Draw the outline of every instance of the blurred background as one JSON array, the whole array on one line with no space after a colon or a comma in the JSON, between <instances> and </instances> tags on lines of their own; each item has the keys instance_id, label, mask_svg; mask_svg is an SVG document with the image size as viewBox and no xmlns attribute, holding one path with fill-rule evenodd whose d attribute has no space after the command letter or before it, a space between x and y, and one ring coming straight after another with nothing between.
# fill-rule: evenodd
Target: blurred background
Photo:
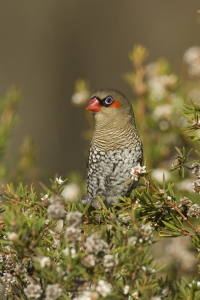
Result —
<instances>
[{"instance_id":1,"label":"blurred background","mask_svg":"<svg viewBox=\"0 0 200 300\"><path fill-rule=\"evenodd\" d=\"M84 152L89 144L82 138L81 133L88 126L82 109L78 109L71 101L75 82L77 78L83 78L90 81L90 91L93 92L101 88L112 88L120 90L132 100L134 100L133 91L121 76L132 69L128 54L136 43L142 44L149 50L148 63L161 57L168 59L176 71L180 70L183 53L188 48L199 43L200 31L197 12L200 7L197 0L184 1L180 0L172 1L151 0L151 1L105 0L97 1L89 0L63 1L45 0L41 1L12 0L0 2L0 94L3 95L14 85L20 88L22 93L22 100L17 109L19 117L18 125L13 132L9 148L8 159L16 155L24 137L29 136L34 140L38 153L37 163L39 168L42 169L44 180L54 176L56 172L64 177L72 171L77 170L85 177L86 173Z\"/></svg>"}]
</instances>

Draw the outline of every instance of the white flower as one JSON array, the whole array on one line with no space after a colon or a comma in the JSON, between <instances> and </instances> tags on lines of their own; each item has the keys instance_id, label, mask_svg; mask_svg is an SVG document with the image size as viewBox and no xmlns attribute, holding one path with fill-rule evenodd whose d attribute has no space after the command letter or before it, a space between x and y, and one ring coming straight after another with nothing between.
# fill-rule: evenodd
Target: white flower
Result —
<instances>
[{"instance_id":1,"label":"white flower","mask_svg":"<svg viewBox=\"0 0 200 300\"><path fill-rule=\"evenodd\" d=\"M183 57L184 62L188 65L188 72L191 77L199 77L200 75L200 47L198 46L194 46L190 48L185 52L185 53Z\"/></svg>"},{"instance_id":2,"label":"white flower","mask_svg":"<svg viewBox=\"0 0 200 300\"><path fill-rule=\"evenodd\" d=\"M43 201L49 198L48 194L44 195L41 199Z\"/></svg>"},{"instance_id":3,"label":"white flower","mask_svg":"<svg viewBox=\"0 0 200 300\"><path fill-rule=\"evenodd\" d=\"M162 80L160 80L160 77L156 77L151 79L150 79L148 83L149 88L150 98L154 101L159 101L166 97L167 96L167 92L164 85L163 84Z\"/></svg>"},{"instance_id":4,"label":"white flower","mask_svg":"<svg viewBox=\"0 0 200 300\"><path fill-rule=\"evenodd\" d=\"M82 220L82 218L83 214L77 211L73 211L75 212L68 212L66 218L67 225L70 227L77 227L81 224Z\"/></svg>"},{"instance_id":5,"label":"white flower","mask_svg":"<svg viewBox=\"0 0 200 300\"><path fill-rule=\"evenodd\" d=\"M67 202L68 201L73 202L78 200L78 196L80 193L80 188L74 183L70 183L66 185L63 190L61 194Z\"/></svg>"},{"instance_id":6,"label":"white flower","mask_svg":"<svg viewBox=\"0 0 200 300\"><path fill-rule=\"evenodd\" d=\"M139 295L137 291L133 293L132 294L131 296L135 298L133 299L139 299ZM131 297L130 299L132 299Z\"/></svg>"},{"instance_id":7,"label":"white flower","mask_svg":"<svg viewBox=\"0 0 200 300\"><path fill-rule=\"evenodd\" d=\"M39 299L41 296L43 291L40 285L39 284L35 284L31 283L24 289L24 292L27 297L28 298Z\"/></svg>"},{"instance_id":8,"label":"white flower","mask_svg":"<svg viewBox=\"0 0 200 300\"><path fill-rule=\"evenodd\" d=\"M192 218L196 217L197 219L200 215L200 206L196 205L198 204L193 204L189 209L187 213L187 215L190 217L194 217Z\"/></svg>"},{"instance_id":9,"label":"white flower","mask_svg":"<svg viewBox=\"0 0 200 300\"><path fill-rule=\"evenodd\" d=\"M105 271L106 272L111 271L109 270L113 268L115 264L113 255L109 254L105 254L107 255L104 255L103 260L103 264Z\"/></svg>"},{"instance_id":10,"label":"white flower","mask_svg":"<svg viewBox=\"0 0 200 300\"><path fill-rule=\"evenodd\" d=\"M146 72L146 75L148 79L153 78L158 76L159 71L158 64L156 62L152 62L148 64L147 64L145 68Z\"/></svg>"},{"instance_id":11,"label":"white flower","mask_svg":"<svg viewBox=\"0 0 200 300\"><path fill-rule=\"evenodd\" d=\"M48 284L45 291L46 296L45 300L55 300L59 298L62 294L62 289L59 285L58 283L56 284Z\"/></svg>"},{"instance_id":12,"label":"white flower","mask_svg":"<svg viewBox=\"0 0 200 300\"><path fill-rule=\"evenodd\" d=\"M195 180L192 184L192 191L198 194L200 194L200 179Z\"/></svg>"},{"instance_id":13,"label":"white flower","mask_svg":"<svg viewBox=\"0 0 200 300\"><path fill-rule=\"evenodd\" d=\"M64 255L68 256L71 255L71 258L75 258L76 256L76 252L75 248L65 248L63 251Z\"/></svg>"},{"instance_id":14,"label":"white flower","mask_svg":"<svg viewBox=\"0 0 200 300\"><path fill-rule=\"evenodd\" d=\"M10 233L8 233L8 239L12 241L16 241L18 238L18 234L14 232Z\"/></svg>"},{"instance_id":15,"label":"white flower","mask_svg":"<svg viewBox=\"0 0 200 300\"><path fill-rule=\"evenodd\" d=\"M150 267L142 266L142 270L147 274L151 274L155 273L155 269L154 269Z\"/></svg>"},{"instance_id":16,"label":"white flower","mask_svg":"<svg viewBox=\"0 0 200 300\"><path fill-rule=\"evenodd\" d=\"M163 118L168 118L172 113L172 105L166 104L165 105L161 105L157 106L156 107L153 112L153 115L156 120L160 120L158 119L165 117Z\"/></svg>"},{"instance_id":17,"label":"white flower","mask_svg":"<svg viewBox=\"0 0 200 300\"><path fill-rule=\"evenodd\" d=\"M110 293L112 292L112 288L111 285L103 280L99 280L98 282L98 286L97 284L96 290L101 296L105 297Z\"/></svg>"},{"instance_id":18,"label":"white flower","mask_svg":"<svg viewBox=\"0 0 200 300\"><path fill-rule=\"evenodd\" d=\"M83 265L88 268L93 267L95 266L96 262L96 256L93 254L90 254L86 255L84 258L83 256L82 263Z\"/></svg>"},{"instance_id":19,"label":"white flower","mask_svg":"<svg viewBox=\"0 0 200 300\"><path fill-rule=\"evenodd\" d=\"M91 253L98 254L100 252L108 253L109 251L109 247L108 245L103 239L99 238L98 234L96 233L93 234L86 238L85 246L87 251Z\"/></svg>"},{"instance_id":20,"label":"white flower","mask_svg":"<svg viewBox=\"0 0 200 300\"><path fill-rule=\"evenodd\" d=\"M68 242L73 242L80 241L81 239L81 229L73 227L68 227L66 228L65 237Z\"/></svg>"},{"instance_id":21,"label":"white flower","mask_svg":"<svg viewBox=\"0 0 200 300\"><path fill-rule=\"evenodd\" d=\"M36 257L36 259L39 263L41 267L42 268L43 268L50 265L50 258L46 256L42 257Z\"/></svg>"},{"instance_id":22,"label":"white flower","mask_svg":"<svg viewBox=\"0 0 200 300\"><path fill-rule=\"evenodd\" d=\"M59 202L55 202L54 204L50 204L48 207L47 211L48 217L48 219L53 220L58 220L64 218L64 217L66 213L65 209L63 207Z\"/></svg>"},{"instance_id":23,"label":"white flower","mask_svg":"<svg viewBox=\"0 0 200 300\"><path fill-rule=\"evenodd\" d=\"M196 284L197 284L197 288L200 289L200 281L197 281Z\"/></svg>"},{"instance_id":24,"label":"white flower","mask_svg":"<svg viewBox=\"0 0 200 300\"><path fill-rule=\"evenodd\" d=\"M7 285L14 284L16 281L16 277L12 274L9 272L5 271L2 273L1 280L2 282Z\"/></svg>"},{"instance_id":25,"label":"white flower","mask_svg":"<svg viewBox=\"0 0 200 300\"><path fill-rule=\"evenodd\" d=\"M164 75L160 77L160 80L163 85L163 86L168 87L170 87L174 85L177 81L177 77L173 74L169 75Z\"/></svg>"},{"instance_id":26,"label":"white flower","mask_svg":"<svg viewBox=\"0 0 200 300\"><path fill-rule=\"evenodd\" d=\"M118 215L119 221L120 219L123 223L128 224L130 223L131 218L129 214L127 213L122 213L124 214L120 214Z\"/></svg>"},{"instance_id":27,"label":"white flower","mask_svg":"<svg viewBox=\"0 0 200 300\"><path fill-rule=\"evenodd\" d=\"M98 294L96 292L88 291L84 291L83 294L75 298L72 299L75 300L94 300L98 299Z\"/></svg>"},{"instance_id":28,"label":"white flower","mask_svg":"<svg viewBox=\"0 0 200 300\"><path fill-rule=\"evenodd\" d=\"M191 282L189 285L191 288L192 286L196 288L195 289L199 290L200 288L200 281L192 280L192 284Z\"/></svg>"},{"instance_id":29,"label":"white flower","mask_svg":"<svg viewBox=\"0 0 200 300\"><path fill-rule=\"evenodd\" d=\"M123 291L125 295L128 294L130 287L131 286L125 285L123 289Z\"/></svg>"},{"instance_id":30,"label":"white flower","mask_svg":"<svg viewBox=\"0 0 200 300\"><path fill-rule=\"evenodd\" d=\"M151 232L149 233L153 232L153 229L151 225L149 224L143 224L141 227L141 229L145 232Z\"/></svg>"},{"instance_id":31,"label":"white flower","mask_svg":"<svg viewBox=\"0 0 200 300\"><path fill-rule=\"evenodd\" d=\"M48 225L50 221L51 220L47 219L44 221L45 225Z\"/></svg>"},{"instance_id":32,"label":"white flower","mask_svg":"<svg viewBox=\"0 0 200 300\"><path fill-rule=\"evenodd\" d=\"M61 175L58 179L56 176L55 182L59 184L60 185L64 182L61 178Z\"/></svg>"},{"instance_id":33,"label":"white flower","mask_svg":"<svg viewBox=\"0 0 200 300\"><path fill-rule=\"evenodd\" d=\"M194 64L199 61L200 57L200 47L198 46L193 46L186 50L186 52L184 53L183 60L186 62L184 63L190 64Z\"/></svg>"},{"instance_id":34,"label":"white flower","mask_svg":"<svg viewBox=\"0 0 200 300\"><path fill-rule=\"evenodd\" d=\"M129 238L128 241L128 245L136 245L137 241L137 237L135 236L133 236Z\"/></svg>"},{"instance_id":35,"label":"white flower","mask_svg":"<svg viewBox=\"0 0 200 300\"><path fill-rule=\"evenodd\" d=\"M84 104L88 101L89 97L89 92L87 90L83 90L79 92L78 92L74 94L73 94L71 99L74 104L80 106L78 105L82 105Z\"/></svg>"},{"instance_id":36,"label":"white flower","mask_svg":"<svg viewBox=\"0 0 200 300\"><path fill-rule=\"evenodd\" d=\"M132 168L130 174L133 176L130 178L136 181L138 181L141 174L147 173L146 172L146 166L140 166L140 164L138 164L138 165Z\"/></svg>"},{"instance_id":37,"label":"white flower","mask_svg":"<svg viewBox=\"0 0 200 300\"><path fill-rule=\"evenodd\" d=\"M188 68L188 72L191 77L199 77L200 75L200 62L199 64L193 65Z\"/></svg>"},{"instance_id":38,"label":"white flower","mask_svg":"<svg viewBox=\"0 0 200 300\"><path fill-rule=\"evenodd\" d=\"M141 204L136 200L134 203L134 209L138 209L137 208L141 207Z\"/></svg>"}]
</instances>

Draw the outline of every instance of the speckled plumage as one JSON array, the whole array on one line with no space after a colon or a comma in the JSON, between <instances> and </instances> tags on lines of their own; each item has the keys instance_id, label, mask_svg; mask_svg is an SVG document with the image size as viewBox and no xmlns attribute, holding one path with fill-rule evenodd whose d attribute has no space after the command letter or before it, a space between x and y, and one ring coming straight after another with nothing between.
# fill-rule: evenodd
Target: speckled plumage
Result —
<instances>
[{"instance_id":1,"label":"speckled plumage","mask_svg":"<svg viewBox=\"0 0 200 300\"><path fill-rule=\"evenodd\" d=\"M124 183L131 178L130 172L132 167L142 163L142 159L143 155L142 150L142 144L135 125L132 107L130 103L123 94L114 90L109 90L100 90L92 96L91 101L97 103L97 111L94 112L95 125L95 129L88 156L88 170L87 185L88 197L92 204L95 208L99 208L97 196L100 196L106 206L111 206L111 203L118 202L120 195L124 196L128 196L135 187L137 182L133 181L128 184ZM106 100L108 102L113 101L110 106L105 107ZM92 105L89 104L88 109L93 111Z\"/></svg>"}]
</instances>

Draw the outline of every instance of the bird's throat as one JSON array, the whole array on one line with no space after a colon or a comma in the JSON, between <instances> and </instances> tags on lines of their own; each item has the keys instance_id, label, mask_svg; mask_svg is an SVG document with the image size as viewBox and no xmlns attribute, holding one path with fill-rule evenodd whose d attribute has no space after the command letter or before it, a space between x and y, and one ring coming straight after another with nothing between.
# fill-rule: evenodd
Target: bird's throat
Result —
<instances>
[{"instance_id":1,"label":"bird's throat","mask_svg":"<svg viewBox=\"0 0 200 300\"><path fill-rule=\"evenodd\" d=\"M113 131L113 128L96 126L95 129L92 141L92 145L100 151L108 151L117 149L121 149L128 148L134 146L138 143L139 137L136 129L134 125L135 124L126 124L126 126L116 126Z\"/></svg>"}]
</instances>

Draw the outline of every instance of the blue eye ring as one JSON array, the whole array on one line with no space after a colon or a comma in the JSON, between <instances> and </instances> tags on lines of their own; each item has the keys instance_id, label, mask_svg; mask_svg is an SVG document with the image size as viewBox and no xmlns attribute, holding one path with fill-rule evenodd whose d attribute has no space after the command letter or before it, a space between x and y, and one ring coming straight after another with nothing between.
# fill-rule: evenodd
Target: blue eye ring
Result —
<instances>
[{"instance_id":1,"label":"blue eye ring","mask_svg":"<svg viewBox=\"0 0 200 300\"><path fill-rule=\"evenodd\" d=\"M104 103L105 107L106 107L110 106L113 102L114 101L112 97L111 96L107 96L104 101Z\"/></svg>"}]
</instances>

